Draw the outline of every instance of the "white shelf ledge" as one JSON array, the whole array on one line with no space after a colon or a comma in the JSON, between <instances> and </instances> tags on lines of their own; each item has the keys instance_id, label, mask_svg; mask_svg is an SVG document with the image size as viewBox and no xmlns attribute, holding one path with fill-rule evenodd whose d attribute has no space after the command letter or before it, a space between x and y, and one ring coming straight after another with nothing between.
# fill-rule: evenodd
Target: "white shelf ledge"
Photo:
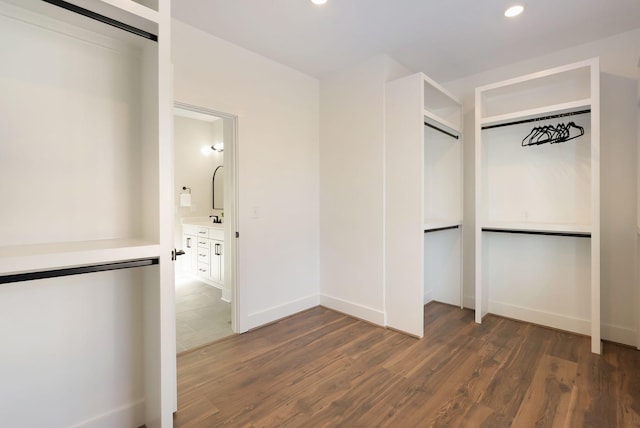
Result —
<instances>
[{"instance_id":1,"label":"white shelf ledge","mask_svg":"<svg viewBox=\"0 0 640 428\"><path fill-rule=\"evenodd\" d=\"M530 119L550 115L570 113L590 108L591 106L591 98L570 102L552 105L505 114L486 117L480 120L480 125L483 127L503 124L511 122Z\"/></svg>"},{"instance_id":2,"label":"white shelf ledge","mask_svg":"<svg viewBox=\"0 0 640 428\"><path fill-rule=\"evenodd\" d=\"M423 225L424 231L430 231L439 229L457 227L462 226L462 220L427 220Z\"/></svg>"},{"instance_id":3,"label":"white shelf ledge","mask_svg":"<svg viewBox=\"0 0 640 428\"><path fill-rule=\"evenodd\" d=\"M438 125L443 128L447 131L459 136L462 133L459 127L458 127L451 122L446 120L439 116L427 110L423 110L424 120L427 122L437 126Z\"/></svg>"},{"instance_id":4,"label":"white shelf ledge","mask_svg":"<svg viewBox=\"0 0 640 428\"><path fill-rule=\"evenodd\" d=\"M591 228L589 225L571 224L532 223L518 223L496 222L486 222L481 225L481 229L491 229L508 232L538 233L561 234L568 234L589 236L591 233Z\"/></svg>"},{"instance_id":5,"label":"white shelf ledge","mask_svg":"<svg viewBox=\"0 0 640 428\"><path fill-rule=\"evenodd\" d=\"M48 244L0 247L0 275L12 274L63 268L147 258L160 257L160 245L148 241L133 239L115 239L111 240L102 240Z\"/></svg>"},{"instance_id":6,"label":"white shelf ledge","mask_svg":"<svg viewBox=\"0 0 640 428\"><path fill-rule=\"evenodd\" d=\"M160 19L160 14L155 10L136 2L129 0L99 0L102 2L110 5L127 12L133 15L143 18L151 22L159 23Z\"/></svg>"}]
</instances>

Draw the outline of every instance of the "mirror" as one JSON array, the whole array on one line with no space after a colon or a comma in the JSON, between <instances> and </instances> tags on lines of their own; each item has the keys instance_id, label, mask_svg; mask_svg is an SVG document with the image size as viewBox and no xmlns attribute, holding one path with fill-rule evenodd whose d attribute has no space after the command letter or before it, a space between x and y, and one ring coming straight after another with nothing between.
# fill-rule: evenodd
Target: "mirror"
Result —
<instances>
[{"instance_id":1,"label":"mirror","mask_svg":"<svg viewBox=\"0 0 640 428\"><path fill-rule=\"evenodd\" d=\"M224 209L224 182L223 165L219 165L215 170L213 175L212 182L212 202L213 200L212 209Z\"/></svg>"}]
</instances>

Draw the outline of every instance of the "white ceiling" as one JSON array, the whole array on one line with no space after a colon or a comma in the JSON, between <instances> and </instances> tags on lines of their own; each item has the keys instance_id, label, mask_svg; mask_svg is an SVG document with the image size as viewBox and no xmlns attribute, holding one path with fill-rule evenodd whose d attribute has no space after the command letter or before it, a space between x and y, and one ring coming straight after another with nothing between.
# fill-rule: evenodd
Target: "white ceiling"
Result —
<instances>
[{"instance_id":1,"label":"white ceiling","mask_svg":"<svg viewBox=\"0 0 640 428\"><path fill-rule=\"evenodd\" d=\"M173 17L222 38L317 78L384 52L414 71L422 71L437 80L446 81L634 29L640 27L640 0L351 0L330 0L323 6L315 6L308 0L173 0ZM525 11L520 17L509 19L502 14L507 6L515 3L525 4Z\"/></svg>"}]
</instances>

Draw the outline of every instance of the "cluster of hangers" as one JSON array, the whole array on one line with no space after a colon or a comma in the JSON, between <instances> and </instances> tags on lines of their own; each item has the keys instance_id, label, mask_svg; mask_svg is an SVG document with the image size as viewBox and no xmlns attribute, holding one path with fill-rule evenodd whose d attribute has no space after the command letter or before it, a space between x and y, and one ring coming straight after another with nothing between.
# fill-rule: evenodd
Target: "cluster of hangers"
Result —
<instances>
[{"instance_id":1,"label":"cluster of hangers","mask_svg":"<svg viewBox=\"0 0 640 428\"><path fill-rule=\"evenodd\" d=\"M584 135L584 128L575 124L573 121L566 124L560 122L557 126L550 125L538 126L534 127L531 131L522 141L522 147L529 146L547 144L562 143L579 137Z\"/></svg>"}]
</instances>

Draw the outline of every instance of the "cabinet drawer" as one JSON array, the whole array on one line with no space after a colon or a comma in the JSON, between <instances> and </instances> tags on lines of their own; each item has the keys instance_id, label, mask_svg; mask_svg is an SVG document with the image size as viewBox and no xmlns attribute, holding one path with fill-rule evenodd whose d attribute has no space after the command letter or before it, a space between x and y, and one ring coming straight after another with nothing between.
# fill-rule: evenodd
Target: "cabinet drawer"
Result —
<instances>
[{"instance_id":1,"label":"cabinet drawer","mask_svg":"<svg viewBox=\"0 0 640 428\"><path fill-rule=\"evenodd\" d=\"M198 227L197 230L197 234L196 236L200 237L207 238L209 233L209 229L205 227Z\"/></svg>"},{"instance_id":2,"label":"cabinet drawer","mask_svg":"<svg viewBox=\"0 0 640 428\"><path fill-rule=\"evenodd\" d=\"M209 277L210 275L210 268L208 264L198 262L197 269L197 274L200 276Z\"/></svg>"},{"instance_id":3,"label":"cabinet drawer","mask_svg":"<svg viewBox=\"0 0 640 428\"><path fill-rule=\"evenodd\" d=\"M201 248L205 248L209 249L210 247L210 242L209 240L198 236L197 238L196 236L197 245L199 249Z\"/></svg>"},{"instance_id":4,"label":"cabinet drawer","mask_svg":"<svg viewBox=\"0 0 640 428\"><path fill-rule=\"evenodd\" d=\"M194 225L188 224L183 224L182 226L182 230L183 234L196 236L197 234L198 236L198 227Z\"/></svg>"},{"instance_id":5,"label":"cabinet drawer","mask_svg":"<svg viewBox=\"0 0 640 428\"><path fill-rule=\"evenodd\" d=\"M210 239L214 239L222 241L224 240L224 230L222 229L217 229L211 228L210 227L208 236Z\"/></svg>"},{"instance_id":6,"label":"cabinet drawer","mask_svg":"<svg viewBox=\"0 0 640 428\"><path fill-rule=\"evenodd\" d=\"M202 248L198 247L196 251L197 256L198 264L203 263L209 264L210 254L209 248Z\"/></svg>"}]
</instances>

